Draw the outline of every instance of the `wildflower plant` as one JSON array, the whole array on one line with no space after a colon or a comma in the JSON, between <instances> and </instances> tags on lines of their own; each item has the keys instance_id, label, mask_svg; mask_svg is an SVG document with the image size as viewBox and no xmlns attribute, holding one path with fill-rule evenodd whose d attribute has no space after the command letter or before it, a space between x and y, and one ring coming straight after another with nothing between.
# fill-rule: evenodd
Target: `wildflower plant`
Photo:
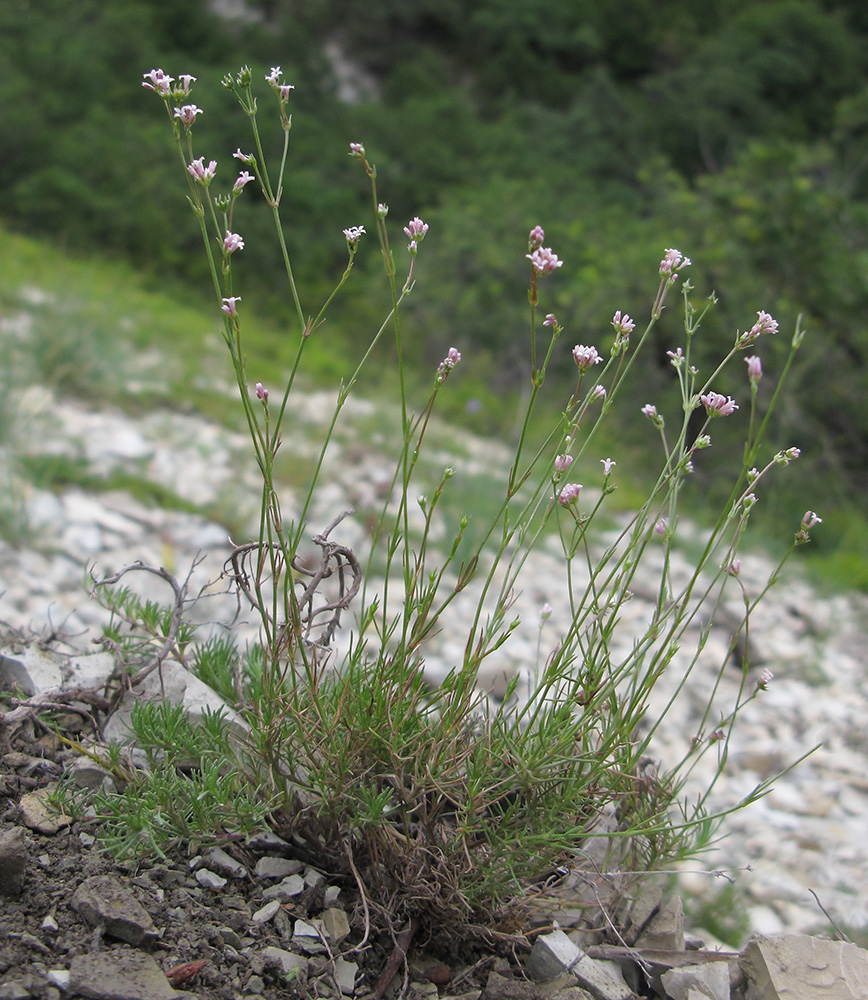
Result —
<instances>
[{"instance_id":1,"label":"wildflower plant","mask_svg":"<svg viewBox=\"0 0 868 1000\"><path fill-rule=\"evenodd\" d=\"M763 461L769 414L758 407L759 354L737 366L751 397L741 403L717 390L724 368L778 329L765 312L708 376L692 365L692 345L713 298L696 307L684 274L691 262L679 250L667 249L657 269L658 285L644 330L622 308L613 313L613 343L563 347L565 324L545 308L550 288L567 269L536 225L527 240L529 293L528 375L530 389L511 464L496 484L497 510L467 554L465 516L435 545L435 518L457 472L450 466L433 482L424 482L419 460L438 398L456 366L474 363L453 347L433 373L428 400L411 400L405 368L403 307L424 268L424 242L430 227L417 216L402 227L406 246L395 249L374 163L362 142L348 146L370 188L372 218L333 235L347 255L345 268L328 300L309 312L296 285L280 212L288 165L291 91L277 66L265 77L284 136L273 167L261 142L253 74L247 67L222 82L236 97L252 129L251 145L233 154L244 169L236 176L194 147L199 109L188 101L194 78L149 71L143 85L163 100L212 276L214 299L262 482L258 539L238 545L229 558L230 576L257 613L261 632L255 650L187 646L180 654L240 710L247 729L229 734L214 719L194 742L205 782L221 764L245 806L233 829L245 830L257 793L275 829L357 882L368 920L383 928L464 925L482 932L521 928L521 914L566 872L600 877L591 842L608 844L607 860L621 871L646 872L707 847L722 816L765 793L765 782L739 802L717 805L712 797L739 714L772 680L749 669L749 616L762 594L750 594L739 576L739 548L765 478L799 456L793 447ZM311 337L322 336L325 311L371 243L379 247L392 307L340 387L311 481L295 510L284 511L274 468L288 404ZM401 445L391 486L362 555L341 542L342 524L354 511L334 510L327 526L310 524L310 513L327 450L346 402L375 346L389 335L395 344ZM645 502L612 532L602 532L609 497L624 474L616 459L595 451L596 433L615 405L632 405L625 382L680 281L685 341L669 354L681 392L681 411L664 417L651 402L642 407L661 453L661 471ZM244 352L244 313L249 304L235 280L234 258L245 250L243 201L257 193L271 209L290 300L298 348L284 383L266 386ZM649 771L644 762L667 712L701 659L707 631L685 656L701 608L706 619L733 587L740 589L745 614L728 653L743 649L739 695L723 710L714 698L726 663L722 662L684 758ZM501 702L489 698L478 682L485 660L508 645L521 624L513 606L530 553L552 537L559 539L567 620L551 650L526 667L527 691L514 678ZM686 582L671 572L681 498L698 452L710 447L717 421L747 420L743 463ZM542 441L530 429L550 363L572 351L576 383L563 400L561 414ZM624 605L653 565L656 597L651 621L632 633L622 620ZM444 636L460 651L437 687L425 677L426 658ZM143 743L165 753L173 742L159 736L160 716L140 712L134 724ZM663 675L677 671L676 694L650 716L651 695ZM709 752L717 763L700 795L689 783L693 768ZM804 334L798 325L772 400L773 406ZM805 542L820 519L809 510L796 531L793 546ZM537 620L539 651L554 622L548 605ZM300 545L312 536L320 561L299 559ZM232 832L234 821L220 798L220 830ZM190 836L190 813L171 830ZM150 636L161 619L150 611ZM705 414L698 433L692 416Z\"/></svg>"}]
</instances>

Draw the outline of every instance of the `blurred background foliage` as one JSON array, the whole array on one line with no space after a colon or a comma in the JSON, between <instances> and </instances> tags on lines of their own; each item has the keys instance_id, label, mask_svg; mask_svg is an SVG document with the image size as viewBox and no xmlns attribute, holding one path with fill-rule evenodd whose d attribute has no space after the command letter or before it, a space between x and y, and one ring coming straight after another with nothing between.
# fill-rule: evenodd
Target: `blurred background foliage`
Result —
<instances>
[{"instance_id":1,"label":"blurred background foliage","mask_svg":"<svg viewBox=\"0 0 868 1000\"><path fill-rule=\"evenodd\" d=\"M525 235L538 222L566 266L543 285L543 311L555 311L566 330L547 396L555 413L570 390L569 348L578 341L608 347L616 307L643 321L656 291L656 268L664 247L676 246L695 261L689 276L699 298L716 290L719 300L696 343L698 364L711 364L764 308L781 322L781 334L758 345L767 375L760 392L769 395L799 313L809 334L767 450L798 443L804 455L769 496L766 516L797 523L806 507L817 507L829 522L814 543L847 555L846 578L868 586L868 571L853 556L867 536L863 497L868 485L868 406L866 400L868 286L868 7L860 0L369 0L267 0L214 4L199 0L4 0L0 7L0 183L3 223L21 232L48 238L71 254L99 252L128 259L153 286L205 297L210 284L160 101L141 87L141 74L154 67L198 77L192 99L206 111L194 129L197 153L218 160L225 188L239 166L228 155L249 136L243 116L219 79L248 63L259 80L275 64L293 84L290 170L282 207L306 312L314 313L346 263L342 227L371 223L367 178L347 153L348 141L364 141L397 228L417 213L431 224L411 302L411 361L424 373L454 344L470 361L454 376L453 415L482 433L509 433L528 372ZM379 257L373 242L362 246L351 287L334 310L314 355L331 374L335 359L357 354L386 302ZM248 245L237 259L236 289L280 330L288 311L268 211L245 194L235 220ZM635 383L635 412L621 408L611 439L641 459L649 427L637 411L644 402L674 406L674 378L665 353L679 335L680 316L672 301ZM719 433L696 478L698 499L716 488L714 463L737 455L737 435ZM264 83L259 106L267 144L277 152L281 133ZM747 379L737 370L715 388L748 401Z\"/></svg>"}]
</instances>

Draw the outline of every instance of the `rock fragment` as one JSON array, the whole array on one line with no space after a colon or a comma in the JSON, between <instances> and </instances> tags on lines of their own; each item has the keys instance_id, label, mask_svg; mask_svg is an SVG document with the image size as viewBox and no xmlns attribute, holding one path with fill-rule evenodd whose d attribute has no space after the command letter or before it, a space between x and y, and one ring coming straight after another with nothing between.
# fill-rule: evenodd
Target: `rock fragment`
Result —
<instances>
[{"instance_id":1,"label":"rock fragment","mask_svg":"<svg viewBox=\"0 0 868 1000\"><path fill-rule=\"evenodd\" d=\"M124 949L76 955L71 961L69 990L72 994L96 1000L190 1000L191 994L175 990L153 957L142 952Z\"/></svg>"},{"instance_id":2,"label":"rock fragment","mask_svg":"<svg viewBox=\"0 0 868 1000\"><path fill-rule=\"evenodd\" d=\"M0 831L0 895L15 898L20 895L23 880L27 864L27 851L24 831L20 826Z\"/></svg>"},{"instance_id":3,"label":"rock fragment","mask_svg":"<svg viewBox=\"0 0 868 1000\"><path fill-rule=\"evenodd\" d=\"M151 943L161 937L150 916L124 884L112 876L94 876L81 883L72 898L72 906L81 917L93 925L104 925L107 933L137 947Z\"/></svg>"}]
</instances>

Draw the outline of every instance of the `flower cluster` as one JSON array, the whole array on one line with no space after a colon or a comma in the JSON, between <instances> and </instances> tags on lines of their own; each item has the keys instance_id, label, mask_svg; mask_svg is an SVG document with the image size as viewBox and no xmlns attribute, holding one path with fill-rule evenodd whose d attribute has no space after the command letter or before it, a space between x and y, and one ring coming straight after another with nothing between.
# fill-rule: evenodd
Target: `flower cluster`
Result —
<instances>
[{"instance_id":1,"label":"flower cluster","mask_svg":"<svg viewBox=\"0 0 868 1000\"><path fill-rule=\"evenodd\" d=\"M419 217L415 217L405 226L403 231L410 240L408 247L409 252L415 255L418 248L418 244L425 236L429 228L428 224L423 222Z\"/></svg>"},{"instance_id":2,"label":"flower cluster","mask_svg":"<svg viewBox=\"0 0 868 1000\"><path fill-rule=\"evenodd\" d=\"M659 429L662 429L664 425L664 419L658 412L656 406L652 404L646 404L641 408L641 412Z\"/></svg>"},{"instance_id":3,"label":"flower cluster","mask_svg":"<svg viewBox=\"0 0 868 1000\"><path fill-rule=\"evenodd\" d=\"M444 382L452 370L461 361L461 354L454 347L450 347L446 357L440 364L437 369L436 384L439 385Z\"/></svg>"},{"instance_id":4,"label":"flower cluster","mask_svg":"<svg viewBox=\"0 0 868 1000\"><path fill-rule=\"evenodd\" d=\"M172 88L172 84L176 81L173 77L169 76L161 69L153 69L143 75L143 81L142 86L155 92L166 100L172 98L179 101L188 95L192 84L197 78L189 74L182 74L178 79L178 85Z\"/></svg>"},{"instance_id":5,"label":"flower cluster","mask_svg":"<svg viewBox=\"0 0 868 1000\"><path fill-rule=\"evenodd\" d=\"M355 226L344 229L343 233L347 242L349 249L354 250L356 247L362 235L364 235L366 231L364 226Z\"/></svg>"},{"instance_id":6,"label":"flower cluster","mask_svg":"<svg viewBox=\"0 0 868 1000\"><path fill-rule=\"evenodd\" d=\"M582 484L571 483L564 486L558 494L557 498L559 503L563 506L568 507L577 503L582 489Z\"/></svg>"},{"instance_id":7,"label":"flower cluster","mask_svg":"<svg viewBox=\"0 0 868 1000\"><path fill-rule=\"evenodd\" d=\"M735 410L739 408L732 397L725 396L724 395L711 391L706 394L700 396L700 400L709 416L727 416L732 414Z\"/></svg>"},{"instance_id":8,"label":"flower cluster","mask_svg":"<svg viewBox=\"0 0 868 1000\"><path fill-rule=\"evenodd\" d=\"M564 264L550 248L539 247L531 253L524 255L530 260L534 270L537 275L544 275L550 273Z\"/></svg>"},{"instance_id":9,"label":"flower cluster","mask_svg":"<svg viewBox=\"0 0 868 1000\"><path fill-rule=\"evenodd\" d=\"M179 120L184 125L185 129L189 129L194 123L198 115L204 112L194 104L189 104L174 108L173 116Z\"/></svg>"},{"instance_id":10,"label":"flower cluster","mask_svg":"<svg viewBox=\"0 0 868 1000\"><path fill-rule=\"evenodd\" d=\"M777 333L779 324L771 315L761 309L758 313L758 318L750 330L738 336L736 340L736 349L742 349L748 346L765 333L773 335Z\"/></svg>"},{"instance_id":11,"label":"flower cluster","mask_svg":"<svg viewBox=\"0 0 868 1000\"><path fill-rule=\"evenodd\" d=\"M188 165L187 170L193 178L204 186L208 187L215 174L217 166L216 161L211 160L206 168L204 164L204 157L199 157Z\"/></svg>"},{"instance_id":12,"label":"flower cluster","mask_svg":"<svg viewBox=\"0 0 868 1000\"><path fill-rule=\"evenodd\" d=\"M243 249L245 244L240 235L231 232L227 230L223 242L224 251L228 254L234 253L235 251Z\"/></svg>"},{"instance_id":13,"label":"flower cluster","mask_svg":"<svg viewBox=\"0 0 868 1000\"><path fill-rule=\"evenodd\" d=\"M665 254L659 265L659 272L660 276L670 281L674 281L680 271L691 264L691 260L676 249L670 248L665 250Z\"/></svg>"},{"instance_id":14,"label":"flower cluster","mask_svg":"<svg viewBox=\"0 0 868 1000\"><path fill-rule=\"evenodd\" d=\"M542 247L545 240L545 234L543 228L538 225L531 229L529 234L528 249L532 252L538 248Z\"/></svg>"},{"instance_id":15,"label":"flower cluster","mask_svg":"<svg viewBox=\"0 0 868 1000\"><path fill-rule=\"evenodd\" d=\"M222 304L221 309L226 315L232 318L237 316L236 302L241 301L241 296L233 296L231 297L224 297L222 300Z\"/></svg>"},{"instance_id":16,"label":"flower cluster","mask_svg":"<svg viewBox=\"0 0 868 1000\"><path fill-rule=\"evenodd\" d=\"M763 375L761 359L757 356L753 355L743 359L747 365L749 380L753 386L757 386Z\"/></svg>"},{"instance_id":17,"label":"flower cluster","mask_svg":"<svg viewBox=\"0 0 868 1000\"><path fill-rule=\"evenodd\" d=\"M594 365L604 361L595 347L582 345L576 345L572 351L573 358L580 372L584 373Z\"/></svg>"},{"instance_id":18,"label":"flower cluster","mask_svg":"<svg viewBox=\"0 0 868 1000\"><path fill-rule=\"evenodd\" d=\"M616 334L625 338L629 337L629 334L634 330L636 325L634 320L626 313L622 314L621 310L617 310L614 314L612 321L612 326L614 327Z\"/></svg>"}]
</instances>

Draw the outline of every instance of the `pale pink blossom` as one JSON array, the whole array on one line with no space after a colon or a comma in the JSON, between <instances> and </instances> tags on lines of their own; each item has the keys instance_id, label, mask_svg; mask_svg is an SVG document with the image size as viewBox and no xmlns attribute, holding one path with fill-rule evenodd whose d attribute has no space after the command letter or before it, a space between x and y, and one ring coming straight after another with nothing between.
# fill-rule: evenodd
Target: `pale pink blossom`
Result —
<instances>
[{"instance_id":1,"label":"pale pink blossom","mask_svg":"<svg viewBox=\"0 0 868 1000\"><path fill-rule=\"evenodd\" d=\"M739 576L741 565L741 559L733 559L723 567L726 574L733 576Z\"/></svg>"},{"instance_id":2,"label":"pale pink blossom","mask_svg":"<svg viewBox=\"0 0 868 1000\"><path fill-rule=\"evenodd\" d=\"M564 264L550 248L539 247L531 253L526 255L526 258L530 260L533 268L538 275L545 275L560 267Z\"/></svg>"},{"instance_id":3,"label":"pale pink blossom","mask_svg":"<svg viewBox=\"0 0 868 1000\"><path fill-rule=\"evenodd\" d=\"M459 351L452 346L447 353L446 358L442 361L438 367L436 380L438 385L444 381L452 370L461 360L461 355Z\"/></svg>"},{"instance_id":4,"label":"pale pink blossom","mask_svg":"<svg viewBox=\"0 0 868 1000\"><path fill-rule=\"evenodd\" d=\"M618 310L614 313L612 324L617 334L627 337L634 330L636 325L629 315Z\"/></svg>"},{"instance_id":5,"label":"pale pink blossom","mask_svg":"<svg viewBox=\"0 0 868 1000\"><path fill-rule=\"evenodd\" d=\"M796 447L792 447L777 453L773 457L773 462L782 466L787 466L793 461L799 458L801 454L801 450Z\"/></svg>"},{"instance_id":6,"label":"pale pink blossom","mask_svg":"<svg viewBox=\"0 0 868 1000\"><path fill-rule=\"evenodd\" d=\"M681 252L676 249L669 248L665 250L664 256L660 263L659 272L662 277L674 279L677 273L685 267L691 265L691 260L683 256Z\"/></svg>"},{"instance_id":7,"label":"pale pink blossom","mask_svg":"<svg viewBox=\"0 0 868 1000\"><path fill-rule=\"evenodd\" d=\"M271 67L270 73L264 79L273 87L279 86L279 78L282 72L280 66Z\"/></svg>"},{"instance_id":8,"label":"pale pink blossom","mask_svg":"<svg viewBox=\"0 0 868 1000\"><path fill-rule=\"evenodd\" d=\"M342 230L348 244L355 246L358 242L361 236L366 232L364 226L355 226Z\"/></svg>"},{"instance_id":9,"label":"pale pink blossom","mask_svg":"<svg viewBox=\"0 0 868 1000\"><path fill-rule=\"evenodd\" d=\"M543 229L541 226L537 225L530 230L529 237L529 249L532 251L542 246L545 239L545 234Z\"/></svg>"},{"instance_id":10,"label":"pale pink blossom","mask_svg":"<svg viewBox=\"0 0 868 1000\"><path fill-rule=\"evenodd\" d=\"M547 314L544 321L543 320L543 325L553 327L558 327L557 317L553 314Z\"/></svg>"},{"instance_id":11,"label":"pale pink blossom","mask_svg":"<svg viewBox=\"0 0 868 1000\"><path fill-rule=\"evenodd\" d=\"M743 359L747 365L748 369L749 380L756 385L763 376L761 358L755 355L751 355Z\"/></svg>"},{"instance_id":12,"label":"pale pink blossom","mask_svg":"<svg viewBox=\"0 0 868 1000\"><path fill-rule=\"evenodd\" d=\"M171 84L175 79L164 73L162 69L153 69L147 73L143 74L144 80L142 86L164 96L168 95L171 90Z\"/></svg>"},{"instance_id":13,"label":"pale pink blossom","mask_svg":"<svg viewBox=\"0 0 868 1000\"><path fill-rule=\"evenodd\" d=\"M822 523L822 519L813 511L808 510L804 515L802 521L802 528L805 530L815 527L817 525Z\"/></svg>"},{"instance_id":14,"label":"pale pink blossom","mask_svg":"<svg viewBox=\"0 0 868 1000\"><path fill-rule=\"evenodd\" d=\"M758 313L758 318L750 330L742 334L737 338L736 347L739 349L746 347L764 333L773 335L778 332L779 324L771 315L761 309Z\"/></svg>"},{"instance_id":15,"label":"pale pink blossom","mask_svg":"<svg viewBox=\"0 0 868 1000\"><path fill-rule=\"evenodd\" d=\"M555 458L554 465L555 470L559 472L565 472L573 462L573 457L565 454L560 454Z\"/></svg>"},{"instance_id":16,"label":"pale pink blossom","mask_svg":"<svg viewBox=\"0 0 868 1000\"><path fill-rule=\"evenodd\" d=\"M223 303L221 308L228 317L236 317L237 315L236 303L241 300L241 296L234 296L230 297L224 297L222 300Z\"/></svg>"},{"instance_id":17,"label":"pale pink blossom","mask_svg":"<svg viewBox=\"0 0 868 1000\"><path fill-rule=\"evenodd\" d=\"M354 142L349 143L350 151L349 155L356 158L364 158L366 154L365 148L362 143Z\"/></svg>"},{"instance_id":18,"label":"pale pink blossom","mask_svg":"<svg viewBox=\"0 0 868 1000\"><path fill-rule=\"evenodd\" d=\"M611 473L612 468L617 464L615 461L610 458L600 460L603 467L604 475L608 477Z\"/></svg>"},{"instance_id":19,"label":"pale pink blossom","mask_svg":"<svg viewBox=\"0 0 868 1000\"><path fill-rule=\"evenodd\" d=\"M287 102L290 96L290 92L295 89L294 85L286 84L281 84L278 89L281 101L285 103Z\"/></svg>"},{"instance_id":20,"label":"pale pink blossom","mask_svg":"<svg viewBox=\"0 0 868 1000\"><path fill-rule=\"evenodd\" d=\"M769 683L773 680L774 676L773 672L768 668L763 668L760 672L757 684L757 688L761 690L767 690Z\"/></svg>"},{"instance_id":21,"label":"pale pink blossom","mask_svg":"<svg viewBox=\"0 0 868 1000\"><path fill-rule=\"evenodd\" d=\"M551 617L553 610L550 604L547 601L543 606L540 613L541 622L547 621Z\"/></svg>"},{"instance_id":22,"label":"pale pink blossom","mask_svg":"<svg viewBox=\"0 0 868 1000\"><path fill-rule=\"evenodd\" d=\"M593 390L590 397L592 401L598 401L606 398L607 392L604 386L599 383Z\"/></svg>"},{"instance_id":23,"label":"pale pink blossom","mask_svg":"<svg viewBox=\"0 0 868 1000\"><path fill-rule=\"evenodd\" d=\"M725 396L724 395L711 391L706 394L700 396L700 400L705 407L708 414L712 416L727 416L732 414L735 410L739 408L732 397Z\"/></svg>"},{"instance_id":24,"label":"pale pink blossom","mask_svg":"<svg viewBox=\"0 0 868 1000\"><path fill-rule=\"evenodd\" d=\"M253 164L255 157L251 154L242 153L240 147L231 155L235 158L237 158L246 164Z\"/></svg>"},{"instance_id":25,"label":"pale pink blossom","mask_svg":"<svg viewBox=\"0 0 868 1000\"><path fill-rule=\"evenodd\" d=\"M575 362L580 371L584 373L595 364L602 363L603 359L599 354L596 348L592 346L577 345L572 349L572 354Z\"/></svg>"},{"instance_id":26,"label":"pale pink blossom","mask_svg":"<svg viewBox=\"0 0 868 1000\"><path fill-rule=\"evenodd\" d=\"M654 426L663 427L663 419L659 414L655 405L651 404L645 404L641 409L642 414L644 415L656 425Z\"/></svg>"},{"instance_id":27,"label":"pale pink blossom","mask_svg":"<svg viewBox=\"0 0 868 1000\"><path fill-rule=\"evenodd\" d=\"M574 504L578 501L582 488L581 484L572 483L564 486L558 494L557 498L559 503L564 506L569 506Z\"/></svg>"},{"instance_id":28,"label":"pale pink blossom","mask_svg":"<svg viewBox=\"0 0 868 1000\"><path fill-rule=\"evenodd\" d=\"M268 389L264 388L262 383L258 382L255 385L255 390L257 397L265 403L267 403L269 394Z\"/></svg>"},{"instance_id":29,"label":"pale pink blossom","mask_svg":"<svg viewBox=\"0 0 868 1000\"><path fill-rule=\"evenodd\" d=\"M190 91L192 83L196 81L197 78L189 74L181 74L179 77L179 86L174 89L175 96L179 97L186 96Z\"/></svg>"},{"instance_id":30,"label":"pale pink blossom","mask_svg":"<svg viewBox=\"0 0 868 1000\"><path fill-rule=\"evenodd\" d=\"M665 537L669 531L670 522L668 517L663 517L656 523L654 530L660 537Z\"/></svg>"},{"instance_id":31,"label":"pale pink blossom","mask_svg":"<svg viewBox=\"0 0 868 1000\"><path fill-rule=\"evenodd\" d=\"M205 186L209 185L215 174L217 166L216 161L210 161L207 167L204 164L204 157L199 157L188 165L187 169L193 178Z\"/></svg>"},{"instance_id":32,"label":"pale pink blossom","mask_svg":"<svg viewBox=\"0 0 868 1000\"><path fill-rule=\"evenodd\" d=\"M223 241L223 246L226 253L230 254L243 249L245 244L240 235L227 231Z\"/></svg>"},{"instance_id":33,"label":"pale pink blossom","mask_svg":"<svg viewBox=\"0 0 868 1000\"><path fill-rule=\"evenodd\" d=\"M429 228L428 224L424 223L419 217L414 217L403 230L409 239L419 242L423 239Z\"/></svg>"},{"instance_id":34,"label":"pale pink blossom","mask_svg":"<svg viewBox=\"0 0 868 1000\"><path fill-rule=\"evenodd\" d=\"M246 185L255 179L247 170L240 172L233 186L233 192L236 194L240 193Z\"/></svg>"},{"instance_id":35,"label":"pale pink blossom","mask_svg":"<svg viewBox=\"0 0 868 1000\"><path fill-rule=\"evenodd\" d=\"M199 114L204 112L195 105L183 105L182 107L174 109L174 117L178 119L187 128L191 127Z\"/></svg>"}]
</instances>

